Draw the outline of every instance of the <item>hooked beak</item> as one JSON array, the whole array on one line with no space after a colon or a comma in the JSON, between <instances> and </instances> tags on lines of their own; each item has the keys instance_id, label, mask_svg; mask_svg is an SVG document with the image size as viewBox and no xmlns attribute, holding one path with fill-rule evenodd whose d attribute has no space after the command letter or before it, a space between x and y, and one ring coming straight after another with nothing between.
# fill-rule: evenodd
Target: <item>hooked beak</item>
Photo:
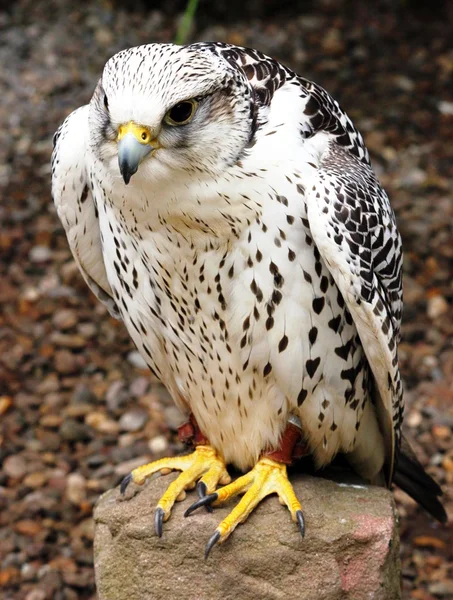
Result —
<instances>
[{"instance_id":1,"label":"hooked beak","mask_svg":"<svg viewBox=\"0 0 453 600\"><path fill-rule=\"evenodd\" d=\"M128 184L131 178L136 172L142 160L151 152L159 148L160 146L157 140L151 138L151 134L148 128L138 125L132 121L119 127L117 140L118 142L118 156L120 172L126 185Z\"/></svg>"}]
</instances>

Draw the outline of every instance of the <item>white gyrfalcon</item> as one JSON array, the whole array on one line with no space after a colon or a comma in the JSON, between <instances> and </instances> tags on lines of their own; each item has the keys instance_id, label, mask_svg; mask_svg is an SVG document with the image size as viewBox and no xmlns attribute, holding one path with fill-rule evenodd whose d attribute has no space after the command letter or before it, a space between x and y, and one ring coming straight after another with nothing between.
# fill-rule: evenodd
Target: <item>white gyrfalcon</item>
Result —
<instances>
[{"instance_id":1,"label":"white gyrfalcon","mask_svg":"<svg viewBox=\"0 0 453 600\"><path fill-rule=\"evenodd\" d=\"M159 535L176 499L196 483L201 497L186 513L204 504L217 505L235 494L245 494L208 542L207 553L217 541L223 541L266 495L277 493L304 534L303 510L287 477L286 465L302 454L310 454L319 468L330 463L339 452L368 481L389 486L393 479L439 520L447 518L437 497L442 492L401 441L403 402L397 355L402 307L402 245L388 197L375 177L363 139L343 110L325 90L257 51L219 43L200 43L182 47L169 44L151 44L122 51L108 61L90 103L72 113L56 133L53 160L53 197L74 257L88 285L114 316L121 318L144 359L190 419L180 430L181 438L196 446L190 455L159 460L136 469L123 482L122 491L131 480L139 484L156 471L177 469L182 471L156 506L156 529ZM246 473L231 484L226 466L229 462Z\"/></svg>"}]
</instances>

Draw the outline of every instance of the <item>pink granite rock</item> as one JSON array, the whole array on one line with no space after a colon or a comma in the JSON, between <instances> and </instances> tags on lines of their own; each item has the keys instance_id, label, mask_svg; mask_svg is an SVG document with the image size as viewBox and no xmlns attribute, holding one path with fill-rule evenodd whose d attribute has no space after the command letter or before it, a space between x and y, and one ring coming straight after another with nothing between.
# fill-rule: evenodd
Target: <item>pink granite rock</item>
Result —
<instances>
[{"instance_id":1,"label":"pink granite rock","mask_svg":"<svg viewBox=\"0 0 453 600\"><path fill-rule=\"evenodd\" d=\"M206 562L203 557L204 546L220 520L226 516L232 505L216 509L212 514L200 511L185 519L183 513L196 497L193 493L175 507L171 518L164 526L164 535L160 540L154 533L154 507L170 481L174 478L174 474L150 482L142 488L131 485L124 500L120 499L118 488L101 496L95 512L95 567L99 600L278 600L282 599L319 600L399 600L400 596L399 542L394 502L390 492L379 487L339 484L333 481L301 475L291 476L294 488L304 507L306 524L306 537L302 539L287 510L280 505L276 497L267 498L224 544L215 547Z\"/></svg>"}]
</instances>

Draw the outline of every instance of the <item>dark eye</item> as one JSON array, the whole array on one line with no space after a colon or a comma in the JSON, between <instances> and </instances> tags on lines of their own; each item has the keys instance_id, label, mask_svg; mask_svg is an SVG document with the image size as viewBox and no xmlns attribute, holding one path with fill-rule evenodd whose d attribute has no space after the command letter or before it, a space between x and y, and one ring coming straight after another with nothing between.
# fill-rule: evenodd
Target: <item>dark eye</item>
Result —
<instances>
[{"instance_id":1,"label":"dark eye","mask_svg":"<svg viewBox=\"0 0 453 600\"><path fill-rule=\"evenodd\" d=\"M108 111L109 107L108 99L106 94L104 94L104 98L103 101L105 109Z\"/></svg>"},{"instance_id":2,"label":"dark eye","mask_svg":"<svg viewBox=\"0 0 453 600\"><path fill-rule=\"evenodd\" d=\"M179 103L172 107L166 114L164 119L167 124L174 126L183 125L189 122L193 116L195 112L197 104L196 100L187 100Z\"/></svg>"}]
</instances>

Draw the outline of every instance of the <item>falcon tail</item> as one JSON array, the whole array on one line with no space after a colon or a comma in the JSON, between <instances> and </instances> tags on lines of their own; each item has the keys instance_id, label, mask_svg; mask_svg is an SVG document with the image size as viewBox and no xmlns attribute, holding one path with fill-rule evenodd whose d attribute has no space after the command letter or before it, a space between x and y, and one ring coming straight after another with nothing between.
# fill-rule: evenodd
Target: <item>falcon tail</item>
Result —
<instances>
[{"instance_id":1,"label":"falcon tail","mask_svg":"<svg viewBox=\"0 0 453 600\"><path fill-rule=\"evenodd\" d=\"M439 498L442 494L441 488L425 471L413 452L407 441L403 436L399 457L395 469L393 480L399 487L409 495L427 511L431 515L441 523L446 523L448 519L446 512Z\"/></svg>"}]
</instances>

